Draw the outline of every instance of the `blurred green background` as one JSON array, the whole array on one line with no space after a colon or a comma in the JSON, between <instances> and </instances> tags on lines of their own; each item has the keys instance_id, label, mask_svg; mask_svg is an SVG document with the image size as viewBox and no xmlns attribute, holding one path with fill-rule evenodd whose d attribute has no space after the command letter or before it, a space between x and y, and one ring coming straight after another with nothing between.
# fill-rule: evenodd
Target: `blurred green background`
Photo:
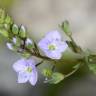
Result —
<instances>
[{"instance_id":1,"label":"blurred green background","mask_svg":"<svg viewBox=\"0 0 96 96\"><path fill-rule=\"evenodd\" d=\"M73 31L73 36L75 40L82 48L86 49L87 47L95 51L96 47L95 41L96 33L96 26L95 28L96 22L96 0L0 0L0 7L4 7L13 18L15 22L19 25L22 24L26 26L27 26L29 34L30 34L33 39L37 42L43 37L46 32L56 29L61 30L58 28L58 24L67 19L70 22L72 31ZM2 40L0 40L0 96L96 96L96 77L90 73L86 67L87 66L83 66L78 72L67 79L56 85L52 85L46 84L43 83L43 77L42 79L40 75L40 79L35 87L31 86L29 83L25 84L17 84L16 81L16 73L13 71L12 66L13 63L21 57L17 54L12 52L6 48L5 40L1 36ZM70 64L65 64L63 65L61 64L57 66L60 71L64 73L68 72L72 66L71 62ZM68 57L68 58L72 58L71 54L66 53ZM65 37L63 33L61 31L61 34ZM67 50L67 51L71 52L68 50Z\"/></svg>"}]
</instances>

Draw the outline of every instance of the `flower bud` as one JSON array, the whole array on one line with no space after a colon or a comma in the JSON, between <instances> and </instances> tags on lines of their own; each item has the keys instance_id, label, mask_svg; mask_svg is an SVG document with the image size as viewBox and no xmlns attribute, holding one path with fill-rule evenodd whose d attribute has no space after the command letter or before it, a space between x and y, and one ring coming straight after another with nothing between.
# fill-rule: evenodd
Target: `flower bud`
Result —
<instances>
[{"instance_id":1,"label":"flower bud","mask_svg":"<svg viewBox=\"0 0 96 96\"><path fill-rule=\"evenodd\" d=\"M42 73L45 77L51 77L52 73L52 70L48 69L44 69Z\"/></svg>"},{"instance_id":2,"label":"flower bud","mask_svg":"<svg viewBox=\"0 0 96 96\"><path fill-rule=\"evenodd\" d=\"M19 29L17 25L15 24L14 23L12 27L12 31L14 34L18 34Z\"/></svg>"},{"instance_id":3,"label":"flower bud","mask_svg":"<svg viewBox=\"0 0 96 96\"><path fill-rule=\"evenodd\" d=\"M27 46L30 50L33 46L33 43L31 39L29 38L27 38L25 44L26 44L26 48Z\"/></svg>"},{"instance_id":4,"label":"flower bud","mask_svg":"<svg viewBox=\"0 0 96 96\"><path fill-rule=\"evenodd\" d=\"M12 20L10 16L8 14L5 19L4 23L8 24L12 24L13 21Z\"/></svg>"},{"instance_id":5,"label":"flower bud","mask_svg":"<svg viewBox=\"0 0 96 96\"><path fill-rule=\"evenodd\" d=\"M4 10L2 9L0 9L0 24L4 23L4 20L6 15Z\"/></svg>"},{"instance_id":6,"label":"flower bud","mask_svg":"<svg viewBox=\"0 0 96 96\"><path fill-rule=\"evenodd\" d=\"M67 20L63 22L61 26L62 30L64 31L66 35L71 36L72 34L71 30L70 29L69 22Z\"/></svg>"},{"instance_id":7,"label":"flower bud","mask_svg":"<svg viewBox=\"0 0 96 96\"><path fill-rule=\"evenodd\" d=\"M22 25L20 28L19 34L22 38L26 38L26 30L24 26Z\"/></svg>"}]
</instances>

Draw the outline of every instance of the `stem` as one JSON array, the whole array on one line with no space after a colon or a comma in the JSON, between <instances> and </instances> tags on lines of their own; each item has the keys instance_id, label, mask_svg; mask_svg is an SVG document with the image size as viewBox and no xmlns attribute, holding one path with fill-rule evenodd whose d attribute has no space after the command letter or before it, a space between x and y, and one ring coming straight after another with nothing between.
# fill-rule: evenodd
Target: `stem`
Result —
<instances>
[{"instance_id":1,"label":"stem","mask_svg":"<svg viewBox=\"0 0 96 96\"><path fill-rule=\"evenodd\" d=\"M36 68L37 67L44 62L43 59L40 63L36 64Z\"/></svg>"},{"instance_id":2,"label":"stem","mask_svg":"<svg viewBox=\"0 0 96 96\"><path fill-rule=\"evenodd\" d=\"M79 66L75 69L66 75L65 76L64 78L66 78L72 75L76 72L77 72L77 71L80 67L80 63Z\"/></svg>"},{"instance_id":3,"label":"stem","mask_svg":"<svg viewBox=\"0 0 96 96\"><path fill-rule=\"evenodd\" d=\"M24 49L29 52L31 55L39 58L42 59L49 61L55 61L55 58L54 60L45 56L39 55L41 54L36 54L29 49L27 48Z\"/></svg>"},{"instance_id":4,"label":"stem","mask_svg":"<svg viewBox=\"0 0 96 96\"><path fill-rule=\"evenodd\" d=\"M83 53L83 50L77 45L72 37L73 36L69 36L70 40L71 38L72 44L77 54L78 53Z\"/></svg>"}]
</instances>

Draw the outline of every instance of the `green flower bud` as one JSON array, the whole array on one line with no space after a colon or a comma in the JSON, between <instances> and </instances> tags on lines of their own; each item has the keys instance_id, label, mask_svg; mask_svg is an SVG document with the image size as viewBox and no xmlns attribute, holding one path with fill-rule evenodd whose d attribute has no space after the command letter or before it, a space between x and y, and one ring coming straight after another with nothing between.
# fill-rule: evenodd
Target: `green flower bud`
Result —
<instances>
[{"instance_id":1,"label":"green flower bud","mask_svg":"<svg viewBox=\"0 0 96 96\"><path fill-rule=\"evenodd\" d=\"M6 15L4 10L2 9L0 9L0 24L4 23L4 20Z\"/></svg>"},{"instance_id":2,"label":"green flower bud","mask_svg":"<svg viewBox=\"0 0 96 96\"><path fill-rule=\"evenodd\" d=\"M31 39L29 38L27 38L25 42L26 46L28 49L32 49L34 46L32 45L34 45Z\"/></svg>"},{"instance_id":3,"label":"green flower bud","mask_svg":"<svg viewBox=\"0 0 96 96\"><path fill-rule=\"evenodd\" d=\"M10 29L10 25L8 24L4 24L3 28L4 27L7 31L8 30Z\"/></svg>"},{"instance_id":4,"label":"green flower bud","mask_svg":"<svg viewBox=\"0 0 96 96\"><path fill-rule=\"evenodd\" d=\"M46 77L51 77L52 73L52 70L48 69L43 69L42 74Z\"/></svg>"},{"instance_id":5,"label":"green flower bud","mask_svg":"<svg viewBox=\"0 0 96 96\"><path fill-rule=\"evenodd\" d=\"M51 77L51 79L45 81L45 83L56 84L60 82L64 79L64 75L63 74L58 72L54 72Z\"/></svg>"},{"instance_id":6,"label":"green flower bud","mask_svg":"<svg viewBox=\"0 0 96 96\"><path fill-rule=\"evenodd\" d=\"M14 23L12 27L12 31L16 36L18 34L19 30L18 26L15 24Z\"/></svg>"},{"instance_id":7,"label":"green flower bud","mask_svg":"<svg viewBox=\"0 0 96 96\"><path fill-rule=\"evenodd\" d=\"M19 34L22 38L26 38L26 30L24 26L22 25L20 28Z\"/></svg>"},{"instance_id":8,"label":"green flower bud","mask_svg":"<svg viewBox=\"0 0 96 96\"><path fill-rule=\"evenodd\" d=\"M62 30L64 31L66 35L71 36L72 34L71 30L70 29L69 22L67 20L63 22L61 26Z\"/></svg>"}]
</instances>

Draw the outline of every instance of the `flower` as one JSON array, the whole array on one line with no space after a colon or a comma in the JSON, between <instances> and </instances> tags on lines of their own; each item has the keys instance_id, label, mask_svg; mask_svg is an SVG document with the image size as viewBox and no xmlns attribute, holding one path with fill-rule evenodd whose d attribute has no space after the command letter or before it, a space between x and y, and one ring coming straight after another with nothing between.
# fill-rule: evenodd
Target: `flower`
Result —
<instances>
[{"instance_id":1,"label":"flower","mask_svg":"<svg viewBox=\"0 0 96 96\"><path fill-rule=\"evenodd\" d=\"M18 81L16 82L21 83L26 83L28 80L31 84L32 85L34 86L36 83L38 78L36 66L35 67L36 63L33 59L21 59L19 60L13 64L13 68L17 73L18 77Z\"/></svg>"},{"instance_id":2,"label":"flower","mask_svg":"<svg viewBox=\"0 0 96 96\"><path fill-rule=\"evenodd\" d=\"M44 38L38 43L38 46L42 49L40 50L44 51L45 55L49 57L49 58L56 59L60 59L62 55L62 52L64 52L68 46L66 42L61 40L61 37L58 31L54 30L55 31L48 32Z\"/></svg>"},{"instance_id":3,"label":"flower","mask_svg":"<svg viewBox=\"0 0 96 96\"><path fill-rule=\"evenodd\" d=\"M7 42L6 45L8 48L8 49L13 50L13 45L12 44Z\"/></svg>"}]
</instances>

